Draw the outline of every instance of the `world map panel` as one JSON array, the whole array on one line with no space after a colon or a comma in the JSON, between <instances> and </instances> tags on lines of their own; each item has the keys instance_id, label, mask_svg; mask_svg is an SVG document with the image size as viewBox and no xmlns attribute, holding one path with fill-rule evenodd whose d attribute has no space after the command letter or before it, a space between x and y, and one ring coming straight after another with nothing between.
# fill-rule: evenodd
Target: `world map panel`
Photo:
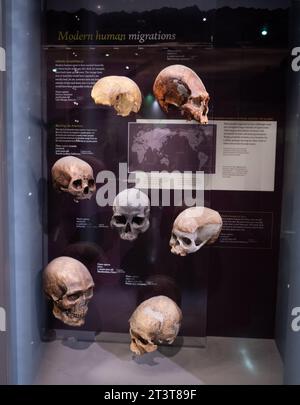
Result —
<instances>
[{"instance_id":1,"label":"world map panel","mask_svg":"<svg viewBox=\"0 0 300 405\"><path fill-rule=\"evenodd\" d=\"M174 123L163 124L129 123L128 148L128 158L129 172L142 171L146 172L159 171L166 171L171 172L175 170L180 172L189 171L195 172L199 171L207 173L215 173L216 151L216 125L206 125Z\"/></svg>"}]
</instances>

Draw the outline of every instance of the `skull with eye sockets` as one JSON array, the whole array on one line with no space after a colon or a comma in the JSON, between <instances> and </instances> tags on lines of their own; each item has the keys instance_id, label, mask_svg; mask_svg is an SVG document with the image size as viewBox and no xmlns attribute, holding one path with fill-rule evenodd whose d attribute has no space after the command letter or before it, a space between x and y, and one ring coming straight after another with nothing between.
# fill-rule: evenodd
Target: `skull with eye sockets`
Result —
<instances>
[{"instance_id":1,"label":"skull with eye sockets","mask_svg":"<svg viewBox=\"0 0 300 405\"><path fill-rule=\"evenodd\" d=\"M183 115L189 120L193 119L197 121L201 124L208 124L208 105L210 98L208 93L201 79L193 70L186 66L182 65L171 65L162 70L156 78L153 88L154 94L162 109L167 113L170 105L178 107Z\"/></svg>"},{"instance_id":2,"label":"skull with eye sockets","mask_svg":"<svg viewBox=\"0 0 300 405\"><path fill-rule=\"evenodd\" d=\"M54 188L59 191L65 192L71 195L75 202L86 199L90 199L96 190L96 186L92 167L84 161L76 157L71 156L67 156L58 160L52 167L52 179Z\"/></svg>"},{"instance_id":3,"label":"skull with eye sockets","mask_svg":"<svg viewBox=\"0 0 300 405\"><path fill-rule=\"evenodd\" d=\"M177 255L184 256L188 254L196 252L206 244L213 244L218 238L222 228L222 218L218 212L208 208L202 207L193 207L185 210L178 216L174 222L171 239L170 240L171 252Z\"/></svg>"},{"instance_id":4,"label":"skull with eye sockets","mask_svg":"<svg viewBox=\"0 0 300 405\"><path fill-rule=\"evenodd\" d=\"M147 231L150 225L149 217L150 215L150 201L147 195L139 190L132 187L131 189L127 189L118 194L113 203L113 215L111 221L111 226L119 232L121 239L128 241L132 241L136 240L140 233L143 233Z\"/></svg>"},{"instance_id":5,"label":"skull with eye sockets","mask_svg":"<svg viewBox=\"0 0 300 405\"><path fill-rule=\"evenodd\" d=\"M129 320L130 326L131 343L130 348L133 353L140 355L157 350L158 344L172 344L176 338L181 325L182 313L180 309L173 300L165 296L155 296L141 303L136 309Z\"/></svg>"},{"instance_id":6,"label":"skull with eye sockets","mask_svg":"<svg viewBox=\"0 0 300 405\"><path fill-rule=\"evenodd\" d=\"M44 293L53 301L53 315L64 323L71 326L81 326L85 323L85 319L88 309L88 302L92 299L93 295L94 282L87 268L78 260L68 257L63 256L55 259L47 265L44 271L43 278Z\"/></svg>"}]
</instances>

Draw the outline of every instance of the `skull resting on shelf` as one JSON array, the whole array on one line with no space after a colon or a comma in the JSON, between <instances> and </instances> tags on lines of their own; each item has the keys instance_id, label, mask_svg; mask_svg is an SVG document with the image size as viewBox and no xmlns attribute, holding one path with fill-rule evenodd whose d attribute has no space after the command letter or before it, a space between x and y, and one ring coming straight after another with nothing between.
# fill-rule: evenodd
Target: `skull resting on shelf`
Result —
<instances>
[{"instance_id":1,"label":"skull resting on shelf","mask_svg":"<svg viewBox=\"0 0 300 405\"><path fill-rule=\"evenodd\" d=\"M174 222L170 244L172 253L182 256L186 256L188 254L196 252L206 244L213 244L218 238L222 228L222 218L218 212L208 208L202 207L193 207L185 210L178 216Z\"/></svg>"},{"instance_id":2,"label":"skull resting on shelf","mask_svg":"<svg viewBox=\"0 0 300 405\"><path fill-rule=\"evenodd\" d=\"M52 177L53 185L56 190L68 193L73 197L75 202L86 199L90 199L96 190L96 184L94 178L92 167L84 161L76 157L71 156L67 156L58 160L53 166L51 171L52 173Z\"/></svg>"},{"instance_id":3,"label":"skull resting on shelf","mask_svg":"<svg viewBox=\"0 0 300 405\"><path fill-rule=\"evenodd\" d=\"M113 215L111 221L111 226L117 230L122 240L132 241L136 240L139 234L147 231L150 225L149 217L150 215L150 201L147 195L139 190L134 188L130 188L123 191L117 195L113 203Z\"/></svg>"},{"instance_id":4,"label":"skull resting on shelf","mask_svg":"<svg viewBox=\"0 0 300 405\"><path fill-rule=\"evenodd\" d=\"M140 110L142 102L142 95L140 90L136 83L128 77L122 76L106 76L99 80L93 87L91 96L96 104L111 106L116 110L117 114L124 117L130 115L131 112L137 113Z\"/></svg>"},{"instance_id":5,"label":"skull resting on shelf","mask_svg":"<svg viewBox=\"0 0 300 405\"><path fill-rule=\"evenodd\" d=\"M130 326L131 343L130 348L133 353L140 355L157 350L158 344L172 344L176 338L181 325L182 313L180 309L173 300L165 296L155 296L141 303L134 312L129 320Z\"/></svg>"},{"instance_id":6,"label":"skull resting on shelf","mask_svg":"<svg viewBox=\"0 0 300 405\"><path fill-rule=\"evenodd\" d=\"M197 121L201 124L208 124L208 103L210 98L202 81L196 73L191 69L183 65L171 65L160 72L155 81L153 89L155 96L163 110L167 113L170 105L178 107L184 116L189 120L193 119Z\"/></svg>"},{"instance_id":7,"label":"skull resting on shelf","mask_svg":"<svg viewBox=\"0 0 300 405\"><path fill-rule=\"evenodd\" d=\"M67 325L79 327L85 323L85 319L88 309L88 302L92 299L93 295L94 282L87 268L78 260L68 257L59 257L50 262L44 270L43 279L43 286L45 294L53 301L53 315Z\"/></svg>"}]
</instances>

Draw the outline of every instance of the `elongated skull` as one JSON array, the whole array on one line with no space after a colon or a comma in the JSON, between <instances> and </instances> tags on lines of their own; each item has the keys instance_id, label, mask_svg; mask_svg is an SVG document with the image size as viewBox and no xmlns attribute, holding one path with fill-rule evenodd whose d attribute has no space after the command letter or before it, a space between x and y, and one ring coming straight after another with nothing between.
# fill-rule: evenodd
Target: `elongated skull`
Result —
<instances>
[{"instance_id":1,"label":"elongated skull","mask_svg":"<svg viewBox=\"0 0 300 405\"><path fill-rule=\"evenodd\" d=\"M113 205L113 215L111 221L111 226L117 229L120 235L123 240L132 241L136 240L139 234L147 231L150 225L149 217L150 215L150 202L148 196L144 193L137 189L131 188L132 189L127 189L118 194L115 199Z\"/></svg>"},{"instance_id":2,"label":"elongated skull","mask_svg":"<svg viewBox=\"0 0 300 405\"><path fill-rule=\"evenodd\" d=\"M59 257L50 262L44 270L43 279L43 285L45 294L53 301L53 315L64 323L71 326L81 326L84 324L86 315L88 310L88 304L93 295L94 282L87 268L78 260L68 257Z\"/></svg>"},{"instance_id":3,"label":"elongated skull","mask_svg":"<svg viewBox=\"0 0 300 405\"><path fill-rule=\"evenodd\" d=\"M155 81L153 89L155 96L163 110L167 113L170 104L179 108L184 116L189 120L195 119L197 121L202 124L208 124L208 103L210 98L203 83L197 74L191 69L182 65L171 65L160 72Z\"/></svg>"},{"instance_id":4,"label":"elongated skull","mask_svg":"<svg viewBox=\"0 0 300 405\"><path fill-rule=\"evenodd\" d=\"M106 76L98 81L94 86L91 93L91 96L96 104L111 106L116 110L117 114L124 117L130 115L131 112L137 113L140 110L142 102L142 95L139 88L135 82L127 77L121 76Z\"/></svg>"},{"instance_id":5,"label":"elongated skull","mask_svg":"<svg viewBox=\"0 0 300 405\"><path fill-rule=\"evenodd\" d=\"M165 296L156 296L141 303L134 312L129 321L130 325L130 329L131 343L130 348L133 353L139 355L157 350L158 344L166 343L167 344L172 344L176 338L181 325L182 313L180 309L174 301Z\"/></svg>"},{"instance_id":6,"label":"elongated skull","mask_svg":"<svg viewBox=\"0 0 300 405\"><path fill-rule=\"evenodd\" d=\"M185 210L177 217L174 223L170 243L172 253L182 256L186 256L187 254L196 252L206 244L213 244L218 238L222 228L222 218L218 212L208 208L202 207L193 207Z\"/></svg>"},{"instance_id":7,"label":"elongated skull","mask_svg":"<svg viewBox=\"0 0 300 405\"><path fill-rule=\"evenodd\" d=\"M73 196L74 201L78 202L79 200L90 199L96 190L96 186L92 167L84 161L76 157L71 156L67 156L58 160L52 167L52 177L53 185L56 190L66 192Z\"/></svg>"}]
</instances>

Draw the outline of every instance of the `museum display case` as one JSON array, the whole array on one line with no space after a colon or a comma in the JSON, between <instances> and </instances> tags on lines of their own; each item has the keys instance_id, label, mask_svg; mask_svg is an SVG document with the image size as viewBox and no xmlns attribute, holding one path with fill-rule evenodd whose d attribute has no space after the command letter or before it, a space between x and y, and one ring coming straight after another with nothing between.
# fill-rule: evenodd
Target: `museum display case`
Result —
<instances>
[{"instance_id":1,"label":"museum display case","mask_svg":"<svg viewBox=\"0 0 300 405\"><path fill-rule=\"evenodd\" d=\"M0 290L0 316L2 311L0 357L6 358L0 373L0 382L34 383L47 341L71 339L88 342L113 342L126 344L133 361L166 347L206 350L207 336L262 339L276 339L282 357L293 358L286 350L289 339L296 339L296 331L287 326L291 321L297 330L296 281L291 282L297 261L296 235L297 165L298 106L297 77L299 55L297 21L300 15L299 1L200 1L157 1L151 6L145 1L124 2L67 0L27 1L1 1L3 63L0 68L1 111L2 203L0 216L2 263ZM286 371L286 382L297 381L300 372Z\"/></svg>"}]
</instances>

